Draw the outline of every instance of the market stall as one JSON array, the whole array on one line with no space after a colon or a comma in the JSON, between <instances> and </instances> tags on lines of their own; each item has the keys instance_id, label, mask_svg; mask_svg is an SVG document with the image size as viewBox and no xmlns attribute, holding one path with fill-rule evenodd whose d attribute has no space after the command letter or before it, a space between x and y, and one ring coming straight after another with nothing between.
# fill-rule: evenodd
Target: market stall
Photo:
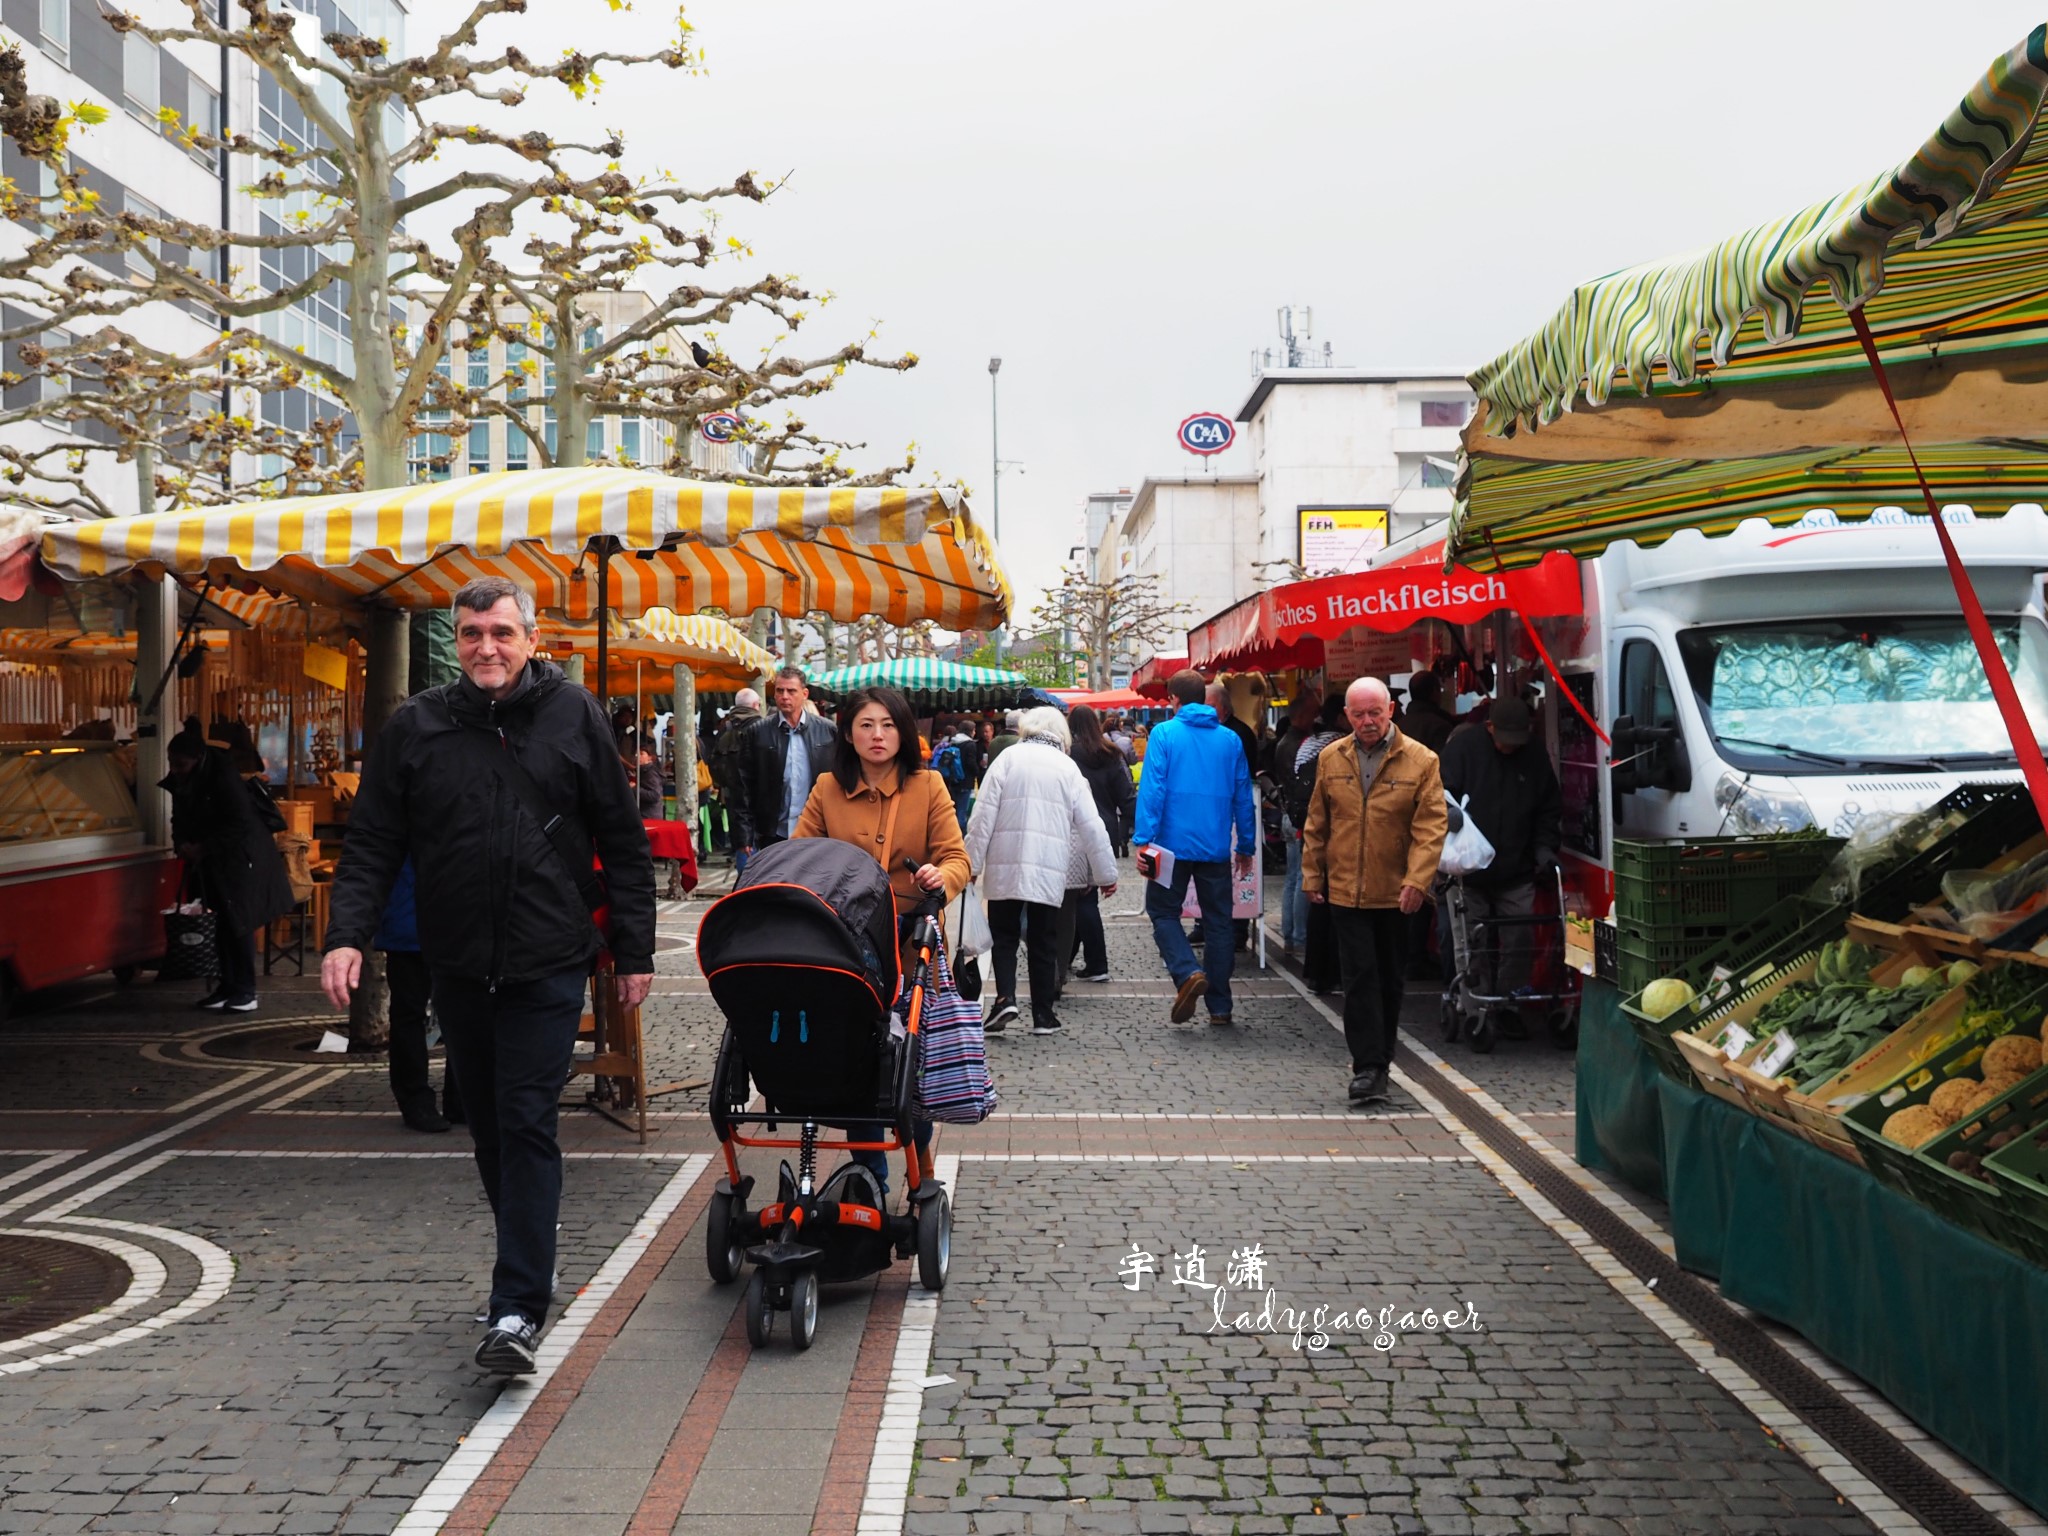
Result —
<instances>
[{"instance_id":1,"label":"market stall","mask_svg":"<svg viewBox=\"0 0 2048 1536\"><path fill-rule=\"evenodd\" d=\"M1592 987L1581 1017L1578 1156L1667 1197L1681 1260L1719 1278L1725 1295L1797 1328L2038 1509L2048 1510L2041 1457L2048 1354L2035 1328L2048 1252L2047 972L2040 957L2048 771L2012 669L2023 658L1990 621L1950 524L2048 500L2048 463L2039 444L2048 304L2048 29L2038 29L1992 68L1930 140L1901 164L1830 200L1678 260L1637 267L1581 286L1546 326L1472 376L1480 407L1466 432L1449 558L1503 574L1564 552L1591 559L1620 539L1653 546L1684 530L1726 535L1753 517L1819 537L1846 521L1918 522L1934 536L1968 632L1965 665L1996 708L2024 788L1959 788L1920 818L1844 818L1849 845L1809 889L1768 907L1729 901L1744 843L1665 844L1631 896L1615 866L1622 938L1655 915L1631 901L1680 912L1719 889L1724 925L1662 929L1653 986ZM1958 1310L1999 1320L1973 1336ZM1616 732L1613 769L1638 751ZM1700 564L1724 558L1697 540Z\"/></svg>"},{"instance_id":2,"label":"market stall","mask_svg":"<svg viewBox=\"0 0 2048 1536\"><path fill-rule=\"evenodd\" d=\"M1019 672L913 657L857 664L827 671L810 678L811 692L823 703L829 704L863 687L887 686L903 691L919 718L928 718L941 711L973 711L1022 708L1048 703L1063 704Z\"/></svg>"},{"instance_id":3,"label":"market stall","mask_svg":"<svg viewBox=\"0 0 2048 1536\"><path fill-rule=\"evenodd\" d=\"M1170 655L1154 655L1134 670L1130 685L1131 690L1150 700L1167 701L1166 681L1176 673L1189 667L1189 658L1184 654Z\"/></svg>"},{"instance_id":4,"label":"market stall","mask_svg":"<svg viewBox=\"0 0 2048 1536\"><path fill-rule=\"evenodd\" d=\"M613 465L475 475L415 486L67 524L45 530L36 546L39 565L65 580L85 580L129 570L191 577L244 592L254 587L319 607L362 612L445 608L464 583L483 575L504 577L532 592L537 606L573 623L596 622L600 677L609 673L609 615L635 616L657 606L688 615L713 606L729 614L771 609L790 617L823 613L843 622L876 615L899 627L928 619L953 630L996 627L1007 621L1010 594L992 544L954 491L890 488L766 488L696 482ZM612 1108L646 1100L637 1065L632 1079L611 1082ZM600 1025L638 1036L637 1016L614 1020L599 1006Z\"/></svg>"}]
</instances>

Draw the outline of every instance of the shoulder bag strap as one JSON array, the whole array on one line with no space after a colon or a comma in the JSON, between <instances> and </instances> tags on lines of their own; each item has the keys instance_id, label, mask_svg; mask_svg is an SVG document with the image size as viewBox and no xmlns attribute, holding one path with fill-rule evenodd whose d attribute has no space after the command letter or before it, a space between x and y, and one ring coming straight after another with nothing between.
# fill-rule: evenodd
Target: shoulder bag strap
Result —
<instances>
[{"instance_id":1,"label":"shoulder bag strap","mask_svg":"<svg viewBox=\"0 0 2048 1536\"><path fill-rule=\"evenodd\" d=\"M480 730L462 726L459 738L472 743L471 754L488 764L539 826L591 911L606 905L609 899L592 863L590 841L580 822L571 815L551 810L529 772L519 763L502 732L496 733L496 739Z\"/></svg>"}]
</instances>

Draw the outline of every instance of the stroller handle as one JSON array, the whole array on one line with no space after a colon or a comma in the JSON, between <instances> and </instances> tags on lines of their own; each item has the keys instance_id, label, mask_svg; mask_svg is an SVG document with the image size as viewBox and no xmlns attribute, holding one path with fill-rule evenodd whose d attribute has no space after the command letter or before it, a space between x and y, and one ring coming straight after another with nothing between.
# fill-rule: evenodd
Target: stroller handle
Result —
<instances>
[{"instance_id":1,"label":"stroller handle","mask_svg":"<svg viewBox=\"0 0 2048 1536\"><path fill-rule=\"evenodd\" d=\"M943 885L936 890L926 892L923 898L908 915L913 918L935 918L945 905L945 892ZM903 866L914 875L920 867L916 860L905 856L901 861Z\"/></svg>"}]
</instances>

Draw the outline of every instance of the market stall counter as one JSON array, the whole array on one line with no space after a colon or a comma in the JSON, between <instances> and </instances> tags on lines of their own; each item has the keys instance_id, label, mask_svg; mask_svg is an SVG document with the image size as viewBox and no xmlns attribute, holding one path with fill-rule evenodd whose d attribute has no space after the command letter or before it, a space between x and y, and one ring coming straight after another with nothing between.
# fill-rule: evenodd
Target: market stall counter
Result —
<instances>
[{"instance_id":1,"label":"market stall counter","mask_svg":"<svg viewBox=\"0 0 2048 1536\"><path fill-rule=\"evenodd\" d=\"M133 791L121 772L112 743L45 741L0 744L0 1016L9 992L27 992L110 969L122 974L163 954L164 910L175 902L182 866L168 848L146 846Z\"/></svg>"},{"instance_id":2,"label":"market stall counter","mask_svg":"<svg viewBox=\"0 0 2048 1536\"><path fill-rule=\"evenodd\" d=\"M2048 1372L2048 1271L1965 1231L1848 1162L1661 1073L1626 1021L1611 985L1589 983L1581 1009L1577 1159L1666 1199L1678 1262L1717 1281L1724 1298L1795 1330L1831 1359L1867 1381L1911 1418L2037 1510L2048 1515Z\"/></svg>"}]
</instances>

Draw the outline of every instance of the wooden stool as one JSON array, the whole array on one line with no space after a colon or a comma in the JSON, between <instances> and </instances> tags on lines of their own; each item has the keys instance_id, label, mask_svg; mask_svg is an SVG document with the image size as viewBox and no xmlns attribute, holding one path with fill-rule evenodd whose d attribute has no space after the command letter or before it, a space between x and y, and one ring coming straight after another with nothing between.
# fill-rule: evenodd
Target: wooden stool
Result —
<instances>
[{"instance_id":1,"label":"wooden stool","mask_svg":"<svg viewBox=\"0 0 2048 1536\"><path fill-rule=\"evenodd\" d=\"M594 1081L586 1103L625 1130L636 1131L640 1144L646 1144L646 1083L639 1007L620 1008L617 998L615 973L607 963L594 974L591 985L592 1012L581 1020L579 1038L592 1038L594 1055L577 1059L572 1074L591 1076ZM628 1113L637 1116L634 1122L623 1117Z\"/></svg>"}]
</instances>

